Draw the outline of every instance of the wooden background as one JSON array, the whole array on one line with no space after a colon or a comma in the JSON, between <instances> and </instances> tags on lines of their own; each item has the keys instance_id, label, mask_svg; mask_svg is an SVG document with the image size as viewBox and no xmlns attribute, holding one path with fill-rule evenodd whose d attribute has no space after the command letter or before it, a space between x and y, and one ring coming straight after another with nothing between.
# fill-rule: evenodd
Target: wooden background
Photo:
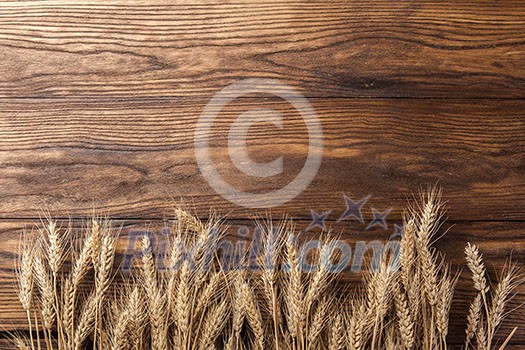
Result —
<instances>
[{"instance_id":1,"label":"wooden background","mask_svg":"<svg viewBox=\"0 0 525 350\"><path fill-rule=\"evenodd\" d=\"M197 167L193 146L193 134L197 119L211 97L227 85L246 78L275 78L291 85L306 96L319 115L324 131L324 157L316 179L295 199L272 210L273 215L289 214L304 228L311 222L310 211L333 210L327 221L350 241L389 238L409 197L422 185L439 182L448 203L448 233L437 245L456 265L463 265L462 250L466 241L478 242L492 270L501 268L509 255L525 268L525 2L520 0L399 1L210 1L206 0L88 1L0 1L0 326L7 331L26 329L14 291L13 262L19 233L38 221L43 207L56 216L77 220L90 216L94 208L130 228L140 228L169 216L172 206L183 198L204 218L212 206L227 214L232 225L245 223L256 213L225 201L207 185ZM305 161L308 141L304 123L290 104L269 94L244 96L228 105L214 129L212 151L221 173L237 188L255 193L280 188L295 176ZM266 162L282 155L285 162L284 174L262 181L243 177L227 157L228 126L243 112L260 106L281 111L286 119L283 130L263 124L250 129L249 152L257 161ZM345 208L343 193L354 199L372 195L363 210L366 221L372 218L372 208L382 211L391 208L387 229L366 230L354 220L334 223ZM466 272L458 285L450 341L461 345L465 309L473 296ZM514 326L520 327L512 341L514 350L525 346L525 308L519 308L501 328L505 334ZM525 301L525 287L521 287L513 308Z\"/></svg>"}]
</instances>

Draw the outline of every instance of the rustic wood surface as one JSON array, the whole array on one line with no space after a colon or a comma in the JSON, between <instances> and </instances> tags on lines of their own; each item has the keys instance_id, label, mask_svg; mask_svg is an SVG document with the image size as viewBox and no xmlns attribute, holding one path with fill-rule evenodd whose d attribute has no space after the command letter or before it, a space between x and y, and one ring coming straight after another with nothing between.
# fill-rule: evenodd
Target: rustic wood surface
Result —
<instances>
[{"instance_id":1,"label":"rustic wood surface","mask_svg":"<svg viewBox=\"0 0 525 350\"><path fill-rule=\"evenodd\" d=\"M311 212L333 210L326 222L347 241L388 239L410 196L422 185L440 183L447 201L449 232L437 245L457 267L463 266L462 250L466 241L478 242L492 271L502 267L510 255L525 269L525 2L512 0L406 1L227 1L205 0L29 1L0 1L0 327L0 349L9 349L7 332L27 330L14 290L13 264L20 232L38 222L43 210L77 221L92 214L94 207L131 230L170 216L172 206L183 202L204 218L214 206L236 225L246 225L256 212L229 203L214 192L204 180L195 161L193 138L196 121L211 97L227 85L245 78L274 78L291 85L307 97L321 119L324 135L324 159L312 184L294 200L270 210L275 217L286 214L297 219L301 227L309 226ZM308 141L304 122L290 104L268 93L237 99L224 109L213 130L211 154L221 174L238 189L256 193L279 188L293 179L305 162ZM284 156L284 173L264 181L247 177L233 167L227 151L227 137L231 124L241 113L256 108L274 108L284 115L283 130L262 123L250 129L249 150L254 159L263 163ZM372 210L392 210L387 218L389 229L367 229L351 220L335 222L345 209L344 194L354 199L371 196L363 210L367 223L372 217ZM466 273L459 283L453 310L451 342L461 344L465 309L472 297ZM503 333L519 325L510 350L525 347L525 292L523 285L513 306L518 307L501 329ZM347 282L356 282L358 275L348 273Z\"/></svg>"},{"instance_id":2,"label":"rustic wood surface","mask_svg":"<svg viewBox=\"0 0 525 350\"><path fill-rule=\"evenodd\" d=\"M194 154L194 127L207 100L85 100L84 99L10 99L0 104L0 205L0 218L36 218L44 207L57 215L87 216L94 207L118 217L139 218L162 218L181 197L194 205L200 215L206 215L212 203L231 218L247 218L255 211L229 203L213 191L201 175ZM310 210L345 210L343 194L357 199L372 194L369 204L379 210L394 208L389 217L399 219L408 198L423 184L439 182L448 201L448 218L455 220L525 220L525 158L523 154L525 143L525 100L328 99L314 98L310 100L323 125L324 143L323 161L314 182L295 199L271 211L277 214L285 213L297 218L310 218ZM308 149L308 138L303 121L289 104L279 99L261 99L254 97L233 103L225 109L211 136L211 152L221 174L234 186L243 191L262 192L280 188L293 179L304 163ZM263 124L252 127L248 144L255 161L266 162L283 155L285 167L283 174L263 180L245 175L233 166L227 151L230 125L241 112L262 106L283 112L285 123L282 130ZM269 143L280 147L268 147Z\"/></svg>"},{"instance_id":3,"label":"rustic wood surface","mask_svg":"<svg viewBox=\"0 0 525 350\"><path fill-rule=\"evenodd\" d=\"M525 75L523 71L525 27L525 7L522 1L414 1L269 1L233 1L229 4L210 0L206 6L197 1L88 1L62 0L58 1L27 1L2 3L1 27L2 57L0 96L19 97L93 96L108 95L124 97L161 96L199 96L207 98L217 90L241 78L254 77L279 78L297 87L308 97L332 96L447 97L471 97L522 98L525 94Z\"/></svg>"}]
</instances>

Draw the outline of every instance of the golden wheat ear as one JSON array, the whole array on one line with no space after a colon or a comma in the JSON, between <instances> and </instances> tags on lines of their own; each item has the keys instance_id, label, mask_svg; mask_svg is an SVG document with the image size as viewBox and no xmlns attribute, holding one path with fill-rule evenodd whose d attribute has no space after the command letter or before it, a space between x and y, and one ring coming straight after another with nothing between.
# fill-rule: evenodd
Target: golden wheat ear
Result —
<instances>
[{"instance_id":1,"label":"golden wheat ear","mask_svg":"<svg viewBox=\"0 0 525 350\"><path fill-rule=\"evenodd\" d=\"M496 332L506 316L508 315L508 311L505 310L508 304L516 295L516 289L525 282L525 277L520 268L519 269L515 263L507 262L500 276L498 284L495 287L492 293L492 301L488 315L489 325L487 330L489 346L495 343ZM515 332L514 329L508 336L502 347L508 342Z\"/></svg>"},{"instance_id":2,"label":"golden wheat ear","mask_svg":"<svg viewBox=\"0 0 525 350\"><path fill-rule=\"evenodd\" d=\"M29 344L34 344L33 333L33 324L31 312L34 302L34 271L35 245L34 234L25 231L20 238L19 253L15 263L17 282L18 287L17 290L18 298L25 313L30 335Z\"/></svg>"},{"instance_id":3,"label":"golden wheat ear","mask_svg":"<svg viewBox=\"0 0 525 350\"><path fill-rule=\"evenodd\" d=\"M319 262L318 268L311 271L302 270L303 258L295 227L288 221L275 222L270 219L258 227L262 235L259 266L263 270L223 271L218 263L204 270L205 252L215 246L221 236L215 219L205 222L183 210L177 211L171 242L175 244L168 257L176 268L164 272L157 269L158 256L153 248L155 241L146 235L142 242L143 251L140 269L133 269L125 287L113 277L112 269L117 248L109 220L93 219L84 230L86 237L72 255L67 253L70 245L63 241L62 229L51 220L43 224L38 238L21 243L17 271L19 299L28 317L29 326L41 339L13 338L18 349L36 350L35 344L45 343L47 349L80 350L85 348L119 350L165 350L174 348L182 350L218 349L239 350L247 349L304 350L344 349L359 350L446 350L451 302L457 277L432 245L439 228L442 209L439 190L433 189L422 196L422 203L413 206L404 216L404 233L400 242L399 271L394 257L385 253L376 269L369 270L360 291L338 288L335 282L343 282L346 276L328 269L329 261L338 259L336 237L322 238L317 251L307 258L309 262ZM494 285L490 283L481 250L469 243L464 250L476 294L468 312L465 349L502 350L515 333L515 328L500 344L496 333L508 313L507 309L524 277L515 264L507 263ZM114 298L110 298L111 289L120 293ZM70 255L72 264L61 264ZM189 260L188 251L194 255Z\"/></svg>"},{"instance_id":4,"label":"golden wheat ear","mask_svg":"<svg viewBox=\"0 0 525 350\"><path fill-rule=\"evenodd\" d=\"M499 282L494 288L490 288L487 278L487 273L482 255L477 246L472 244L468 243L465 249L465 253L467 264L471 272L474 288L479 292L470 306L467 321L465 348L468 348L474 339L476 339L477 345L487 349L492 349L495 342L496 333L500 325L507 314L505 308L509 302L515 295L516 288L525 282L523 272L519 269L515 263L507 262L498 278ZM513 330L499 348L502 349L507 345L516 330Z\"/></svg>"}]
</instances>

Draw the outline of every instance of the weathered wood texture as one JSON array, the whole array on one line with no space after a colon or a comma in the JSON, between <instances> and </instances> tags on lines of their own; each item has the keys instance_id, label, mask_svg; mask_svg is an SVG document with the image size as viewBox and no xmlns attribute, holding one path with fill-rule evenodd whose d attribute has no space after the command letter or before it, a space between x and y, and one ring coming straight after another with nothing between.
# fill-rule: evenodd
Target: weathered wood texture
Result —
<instances>
[{"instance_id":1,"label":"weathered wood texture","mask_svg":"<svg viewBox=\"0 0 525 350\"><path fill-rule=\"evenodd\" d=\"M118 217L163 217L173 204L169 199L193 201L199 215L206 215L211 204L232 218L246 218L253 214L253 209L244 209L223 199L205 182L196 163L193 144L195 124L207 101L167 100L116 101L112 100L89 101L68 99L24 99L6 101L0 105L0 218L36 218L43 206L60 215L89 215L94 207ZM368 205L381 210L394 208L389 217L399 219L407 198L422 184L438 182L443 187L450 220L525 220L525 101L493 100L332 99L309 99L323 124L324 152L322 164L313 183L294 200L275 208L274 214L286 213L297 218L310 218L310 210L334 210L334 216L345 210L343 192L356 199L371 194ZM305 162L308 151L308 139L304 123L290 104L278 99L261 100L254 97L233 103L224 110L214 127L210 145L214 161L222 176L240 191L263 192L281 188L294 178ZM244 111L261 107L282 111L285 122L282 130L267 124L256 124L249 130L248 149L256 162L267 162L283 155L285 167L283 174L267 178L251 178L234 167L228 153L228 132L233 121Z\"/></svg>"},{"instance_id":2,"label":"weathered wood texture","mask_svg":"<svg viewBox=\"0 0 525 350\"><path fill-rule=\"evenodd\" d=\"M159 1L82 2L67 0L63 1L27 1L2 3L0 42L2 53L0 96L115 96L128 97L151 96L199 96L207 98L217 90L241 78L254 77L279 78L297 87L307 96L471 97L522 98L525 94L525 76L523 68L525 57L525 6L523 1L408 1L293 1L210 3Z\"/></svg>"},{"instance_id":3,"label":"weathered wood texture","mask_svg":"<svg viewBox=\"0 0 525 350\"><path fill-rule=\"evenodd\" d=\"M255 212L230 204L214 192L204 180L195 161L193 138L196 121L211 97L225 86L245 78L273 78L288 83L307 97L319 116L324 130L324 156L319 172L310 186L294 200L271 210L274 215L288 214L307 226L311 209L319 212L332 209L329 220L350 241L388 238L410 195L421 185L438 182L444 189L450 222L456 224L438 244L456 266L462 265L462 251L465 241L476 241L485 254L490 268L501 268L512 251L516 261L525 268L525 2L509 0L411 1L273 1L159 0L67 1L0 1L0 325L10 330L26 330L14 290L13 264L19 231L37 220L43 208L58 216L88 217L94 208L130 226L144 227L146 220L168 217L173 203L189 202L200 216L206 216L211 205L241 224ZM304 123L290 104L271 96L271 89L266 95L248 96L227 105L213 129L211 155L221 174L238 189L258 193L282 187L298 173L305 160L308 140ZM247 146L253 159L262 163L284 156L284 173L270 179L252 179L236 170L228 156L227 139L230 126L241 113L257 108L273 108L284 114L283 130L264 123L251 127ZM334 224L345 208L343 193L354 199L372 195L363 209L366 221L371 219L371 209L391 210L388 230L366 230L350 220ZM464 312L472 296L467 278L461 279L453 306L452 341L459 343L463 333ZM521 349L525 343L525 309L519 308L503 326L504 333L513 325L520 326L510 349ZM525 300L525 288L521 287L514 307ZM11 349L5 340L0 333L0 349Z\"/></svg>"},{"instance_id":4,"label":"weathered wood texture","mask_svg":"<svg viewBox=\"0 0 525 350\"><path fill-rule=\"evenodd\" d=\"M467 241L478 243L489 265L490 270L501 270L511 254L514 260L521 268L525 268L525 223L508 222L504 223L488 222L445 222L444 227L449 231L436 245L440 252L444 253L456 272L463 268L462 276L459 280L456 292L456 300L453 304L450 342L461 343L464 333L465 319L469 303L475 295L463 257L463 249ZM0 225L0 323L8 330L26 328L25 315L14 295L16 280L12 270L18 247L20 234L34 227L35 222L23 220L1 220ZM160 236L161 228L171 226L158 221L118 220L114 222L115 227L122 227L118 253L120 262L123 256L135 253L140 255L140 239L146 230ZM353 220L347 220L339 223L331 223L335 232L341 233L341 238L349 244L354 254L357 242L369 242L373 240L387 241L393 230L393 222L389 223L388 229L377 227L366 231ZM233 242L249 239L239 228L254 229L253 221L228 220L228 234L227 239ZM525 320L518 311L510 315L501 330L501 334L506 334L516 326L525 329ZM342 275L342 283L351 283L355 287L361 280L361 274L351 271L348 265L348 271ZM519 288L516 299L510 304L510 308L519 307L525 297L525 284ZM513 339L513 344L525 344L525 334L519 331ZM308 227L310 221L297 221L298 229L303 230ZM320 233L320 228L314 228L306 233L315 237ZM82 223L74 220L73 225L75 232L82 227ZM136 245L136 249L130 248ZM497 277L492 275L493 280Z\"/></svg>"}]
</instances>

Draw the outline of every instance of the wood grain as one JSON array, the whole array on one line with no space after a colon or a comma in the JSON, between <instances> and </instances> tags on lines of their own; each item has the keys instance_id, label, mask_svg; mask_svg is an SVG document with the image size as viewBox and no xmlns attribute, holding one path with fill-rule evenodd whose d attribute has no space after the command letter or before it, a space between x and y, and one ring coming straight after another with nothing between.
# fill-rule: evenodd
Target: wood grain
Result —
<instances>
[{"instance_id":1,"label":"wood grain","mask_svg":"<svg viewBox=\"0 0 525 350\"><path fill-rule=\"evenodd\" d=\"M494 272L501 269L510 255L521 268L525 268L525 223L453 222L445 222L443 229L449 232L438 242L437 247L446 257L456 270L464 267L463 248L468 241L477 243L484 255L493 278L495 280ZM39 222L21 220L0 220L0 325L8 330L14 329L22 330L27 328L24 312L20 308L15 292L15 277L13 271L13 263L17 253L19 238L24 229L29 230ZM474 295L469 275L465 269L459 281L452 309L451 343L461 343L464 333L465 315L469 304ZM334 231L342 233L342 238L354 249L357 241L387 240L391 233L392 222L388 230L378 227L368 230L348 222L333 223ZM122 224L121 238L118 251L120 258L124 253L129 254L129 237L138 237L146 231L159 235L164 224L158 221L151 222L142 220L117 220L114 225L119 228ZM248 237L239 228L253 228L253 221L227 220L229 239L235 241ZM525 321L522 316L523 309L519 308L517 312L512 314L501 329L502 334L509 333L513 326L525 327ZM350 283L355 287L362 277L357 273L348 272L343 275L343 282ZM525 300L525 284L518 291L516 299L510 304L510 308L519 307ZM525 343L525 334L519 331L513 340L513 344ZM309 221L296 221L298 229L303 230L309 225ZM317 228L306 233L315 239L321 231ZM78 221L73 221L73 229L78 230L83 225Z\"/></svg>"},{"instance_id":2,"label":"wood grain","mask_svg":"<svg viewBox=\"0 0 525 350\"><path fill-rule=\"evenodd\" d=\"M194 132L198 117L207 101L159 99L149 100L13 99L0 104L0 218L38 218L43 207L58 215L89 216L94 208L121 218L162 218L180 198L193 202L198 214L205 217L213 206L234 218L248 218L254 216L254 210L240 207L224 200L205 181L197 165L194 152ZM287 214L297 218L310 219L310 210L334 210L331 219L335 219L346 209L343 193L354 199L372 195L364 209L369 217L373 206L379 210L393 209L389 218L398 220L409 196L422 185L438 183L443 187L450 220L525 220L525 101L491 100L474 101L456 100L443 101L402 99L310 99L323 126L324 140L323 160L317 176L310 186L294 200L273 209L275 215ZM233 102L226 107L214 127L210 145L214 161L221 175L236 188L253 193L264 192L282 187L292 180L303 166L307 155L308 139L304 122L290 104L278 99L252 97ZM227 138L231 124L242 112L262 107L282 111L284 122L282 130L263 122L250 128L248 143L249 155L257 162L268 162L280 156L284 157L284 174L268 178L252 178L239 171L229 159Z\"/></svg>"},{"instance_id":3,"label":"wood grain","mask_svg":"<svg viewBox=\"0 0 525 350\"><path fill-rule=\"evenodd\" d=\"M14 292L13 262L17 252L19 232L31 226L45 208L58 216L87 217L96 208L125 226L125 231L144 228L147 222L170 216L173 204L185 201L202 217L208 216L210 206L228 214L232 224L231 239L239 239L237 231L255 212L226 202L204 181L194 156L194 128L208 100L225 86L246 78L272 78L289 84L305 95L318 113L324 132L324 158L314 182L294 200L271 210L275 218L287 213L305 227L310 223L310 211L333 210L328 219L329 226L351 244L358 240L388 239L409 197L420 185L439 183L444 189L451 229L437 245L456 266L463 266L462 248L467 241L478 243L492 271L502 267L510 254L525 269L525 0L396 1L353 1L226 0L163 0L13 1L0 1L0 325L8 331L27 329ZM297 175L305 161L308 141L304 122L290 104L272 96L270 88L266 94L250 95L228 104L219 117L211 137L211 155L221 175L236 188L257 194L282 187ZM275 109L284 115L283 130L264 123L251 127L248 142L249 155L260 163L284 156L284 173L261 181L244 175L233 166L226 147L229 128L240 113L259 108ZM463 272L453 305L451 342L462 343L465 311L472 295L468 276ZM344 210L343 193L354 199L372 195L363 208L364 225L351 219L335 222ZM522 349L525 343L525 311L521 306L504 325L501 332L508 333L513 326L520 326L509 350ZM365 228L372 218L372 210L392 210L387 218L388 228ZM8 333L0 332L0 349L10 349ZM525 286L520 287L515 307L525 300ZM354 283L360 276L346 273L345 282ZM308 234L319 234L318 227Z\"/></svg>"},{"instance_id":4,"label":"wood grain","mask_svg":"<svg viewBox=\"0 0 525 350\"><path fill-rule=\"evenodd\" d=\"M36 1L2 2L0 21L0 47L2 62L0 69L0 97L112 96L117 97L192 96L208 98L228 84L244 78L278 78L294 86L308 97L459 97L524 98L525 91L525 2L512 0L497 1L408 1L303 1L248 1L221 3L209 1L204 5L196 1L173 1L160 0L135 2L67 1Z\"/></svg>"}]
</instances>

